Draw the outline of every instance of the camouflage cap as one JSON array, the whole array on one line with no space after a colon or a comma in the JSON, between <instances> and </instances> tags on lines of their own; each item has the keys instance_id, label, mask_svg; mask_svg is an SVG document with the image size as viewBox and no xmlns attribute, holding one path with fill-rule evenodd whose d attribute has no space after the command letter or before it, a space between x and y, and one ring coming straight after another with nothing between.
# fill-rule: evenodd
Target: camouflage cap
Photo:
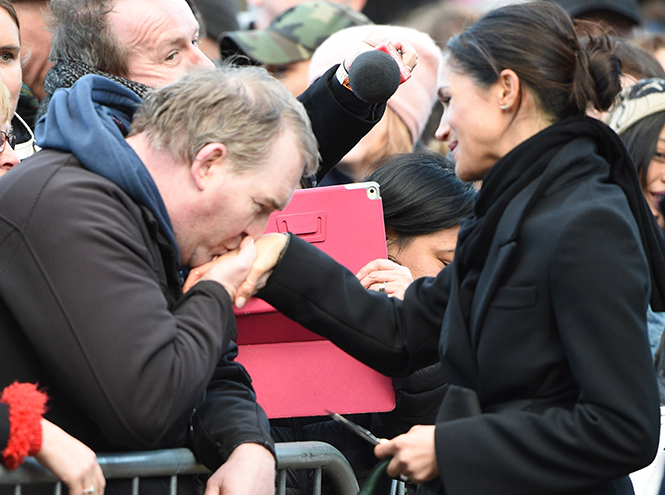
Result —
<instances>
[{"instance_id":1,"label":"camouflage cap","mask_svg":"<svg viewBox=\"0 0 665 495\"><path fill-rule=\"evenodd\" d=\"M255 63L266 65L282 65L309 59L317 47L332 34L348 27L373 23L366 16L343 5L321 0L303 2L291 8L280 15L264 30L227 32L220 39L220 49L224 58L234 54L246 55Z\"/></svg>"}]
</instances>

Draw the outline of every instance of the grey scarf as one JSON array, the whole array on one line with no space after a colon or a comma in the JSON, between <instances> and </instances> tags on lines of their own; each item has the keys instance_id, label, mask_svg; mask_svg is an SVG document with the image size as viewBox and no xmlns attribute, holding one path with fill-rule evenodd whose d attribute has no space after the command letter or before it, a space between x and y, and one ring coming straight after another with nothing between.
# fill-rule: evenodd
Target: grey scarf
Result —
<instances>
[{"instance_id":1,"label":"grey scarf","mask_svg":"<svg viewBox=\"0 0 665 495\"><path fill-rule=\"evenodd\" d=\"M45 98L41 101L36 120L38 120L46 113L52 96L55 91L60 88L69 88L79 79L84 76L90 74L98 75L117 82L129 89L138 95L141 99L145 98L152 88L138 82L126 79L98 70L91 66L81 61L67 59L57 60L55 65L49 70L45 79L44 86L46 93Z\"/></svg>"}]
</instances>

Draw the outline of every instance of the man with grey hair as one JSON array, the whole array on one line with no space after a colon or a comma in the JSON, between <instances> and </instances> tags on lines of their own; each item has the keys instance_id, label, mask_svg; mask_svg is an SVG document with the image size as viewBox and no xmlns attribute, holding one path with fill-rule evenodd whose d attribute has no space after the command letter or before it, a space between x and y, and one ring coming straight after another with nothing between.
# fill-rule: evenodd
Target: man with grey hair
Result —
<instances>
[{"instance_id":1,"label":"man with grey hair","mask_svg":"<svg viewBox=\"0 0 665 495\"><path fill-rule=\"evenodd\" d=\"M245 369L234 361L236 326L231 304L256 255L253 240L262 234L271 211L285 207L302 175L314 173L318 161L316 143L304 107L262 68L228 68L191 73L150 95L136 113L131 134L125 138L121 129L128 128L141 99L119 83L94 75L83 77L70 89L56 92L51 108L35 129L44 149L0 183L0 256L3 274L0 282L0 371L3 380L35 381L47 388L52 399L46 417L98 452L137 450L186 446L214 473L207 482L206 494L268 495L274 492L275 458L267 418L258 405ZM180 270L195 267L235 249L193 288L183 295ZM158 491L160 481L145 479L141 490ZM95 489L92 479L86 493Z\"/></svg>"},{"instance_id":2,"label":"man with grey hair","mask_svg":"<svg viewBox=\"0 0 665 495\"><path fill-rule=\"evenodd\" d=\"M52 26L51 58L56 64L48 73L45 83L46 97L42 102L40 110L41 115L47 110L50 97L58 88L68 87L85 74L97 74L119 82L143 98L151 88L160 87L197 68L212 68L213 64L198 48L199 24L185 0L51 0ZM372 104L363 102L334 76L338 67L334 67L309 87L299 98L306 108L319 144L322 163L316 179L322 178L382 117L386 103ZM409 47L405 46L403 58L406 64L413 67L417 58L415 54L409 55ZM348 68L354 55L350 54L345 63Z\"/></svg>"}]
</instances>

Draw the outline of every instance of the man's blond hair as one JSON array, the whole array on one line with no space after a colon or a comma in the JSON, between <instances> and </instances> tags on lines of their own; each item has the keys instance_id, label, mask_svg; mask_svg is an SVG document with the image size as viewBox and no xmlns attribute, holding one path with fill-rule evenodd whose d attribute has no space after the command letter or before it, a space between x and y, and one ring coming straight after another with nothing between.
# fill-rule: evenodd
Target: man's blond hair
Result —
<instances>
[{"instance_id":1,"label":"man's blond hair","mask_svg":"<svg viewBox=\"0 0 665 495\"><path fill-rule=\"evenodd\" d=\"M296 136L301 157L304 161L304 175L314 175L318 162L318 145L305 109L287 90L264 69L256 67L239 67L226 66L213 70L207 69L194 72L165 87L152 91L135 115L131 129L131 135L145 132L154 147L168 152L175 157L191 163L206 144L219 142L225 144L236 173L265 163L271 146L282 132L290 129Z\"/></svg>"},{"instance_id":2,"label":"man's blond hair","mask_svg":"<svg viewBox=\"0 0 665 495\"><path fill-rule=\"evenodd\" d=\"M6 123L10 123L13 115L10 92L4 82L0 78L0 125L4 125Z\"/></svg>"}]
</instances>

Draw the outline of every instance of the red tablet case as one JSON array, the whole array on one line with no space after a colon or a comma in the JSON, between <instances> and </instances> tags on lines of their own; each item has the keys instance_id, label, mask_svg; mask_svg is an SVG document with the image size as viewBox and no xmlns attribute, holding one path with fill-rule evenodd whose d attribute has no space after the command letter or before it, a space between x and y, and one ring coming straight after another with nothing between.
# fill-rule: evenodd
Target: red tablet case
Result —
<instances>
[{"instance_id":1,"label":"red tablet case","mask_svg":"<svg viewBox=\"0 0 665 495\"><path fill-rule=\"evenodd\" d=\"M366 366L339 349L329 341L311 332L283 315L262 300L252 297L241 310L235 309L238 325L239 361L246 367L252 379L258 400L270 418L313 416L326 414L326 409L343 414L392 410L396 404L391 379ZM372 259L387 257L382 207L378 183L369 182L340 186L330 186L296 191L286 209L271 214L266 232L290 232L315 245L355 273Z\"/></svg>"}]
</instances>

